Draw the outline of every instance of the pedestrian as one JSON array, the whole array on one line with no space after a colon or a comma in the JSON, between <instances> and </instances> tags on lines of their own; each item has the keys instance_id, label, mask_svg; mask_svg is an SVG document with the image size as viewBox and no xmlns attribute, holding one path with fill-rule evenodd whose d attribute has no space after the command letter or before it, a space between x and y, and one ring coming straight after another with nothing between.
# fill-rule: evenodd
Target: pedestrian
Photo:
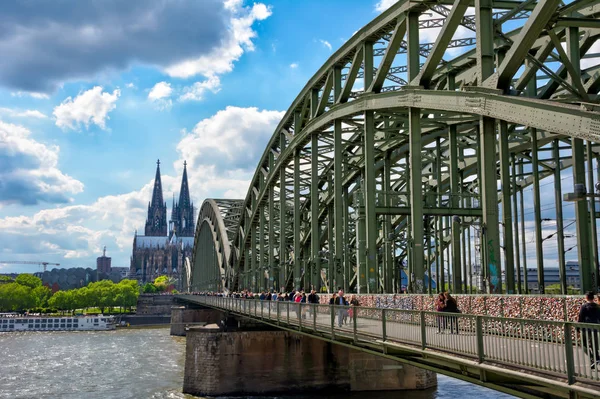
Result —
<instances>
[{"instance_id":1,"label":"pedestrian","mask_svg":"<svg viewBox=\"0 0 600 399\"><path fill-rule=\"evenodd\" d=\"M350 302L349 301L350 307L348 311L348 315L351 320L354 316L354 312L356 311L358 311L353 308L360 306L359 302L355 295L351 295Z\"/></svg>"},{"instance_id":2,"label":"pedestrian","mask_svg":"<svg viewBox=\"0 0 600 399\"><path fill-rule=\"evenodd\" d=\"M313 315L316 311L317 306L319 303L319 297L315 290L313 288L308 296L309 309L310 313L310 317L313 317Z\"/></svg>"},{"instance_id":3,"label":"pedestrian","mask_svg":"<svg viewBox=\"0 0 600 399\"><path fill-rule=\"evenodd\" d=\"M456 300L446 291L444 294L444 312L451 313L460 313ZM454 334L454 330L458 335L458 320L456 316L449 316L448 319L450 326L451 334ZM445 325L444 328L445 330Z\"/></svg>"},{"instance_id":4,"label":"pedestrian","mask_svg":"<svg viewBox=\"0 0 600 399\"><path fill-rule=\"evenodd\" d=\"M435 306L436 312L444 312L445 302L444 292L440 292L437 297L435 301ZM437 326L438 329L437 334L443 334L445 329L446 329L446 321L443 315L438 315L440 316L436 316ZM443 330L442 328L443 325Z\"/></svg>"},{"instance_id":5,"label":"pedestrian","mask_svg":"<svg viewBox=\"0 0 600 399\"><path fill-rule=\"evenodd\" d=\"M341 328L345 317L347 317L347 310L344 306L348 306L348 303L344 297L344 293L343 290L339 290L337 296L335 300L335 305L337 305L338 319L338 327Z\"/></svg>"},{"instance_id":6,"label":"pedestrian","mask_svg":"<svg viewBox=\"0 0 600 399\"><path fill-rule=\"evenodd\" d=\"M329 301L329 305L334 305L335 303L335 302L337 295L338 294L334 293L333 294Z\"/></svg>"},{"instance_id":7,"label":"pedestrian","mask_svg":"<svg viewBox=\"0 0 600 399\"><path fill-rule=\"evenodd\" d=\"M581 334L582 344L587 351L590 358L591 368L594 369L600 364L600 348L598 347L599 341L598 335L600 330L592 328L583 328L579 330ZM600 305L594 301L594 293L590 291L586 293L586 303L582 305L579 312L578 321L579 323L600 324Z\"/></svg>"}]
</instances>

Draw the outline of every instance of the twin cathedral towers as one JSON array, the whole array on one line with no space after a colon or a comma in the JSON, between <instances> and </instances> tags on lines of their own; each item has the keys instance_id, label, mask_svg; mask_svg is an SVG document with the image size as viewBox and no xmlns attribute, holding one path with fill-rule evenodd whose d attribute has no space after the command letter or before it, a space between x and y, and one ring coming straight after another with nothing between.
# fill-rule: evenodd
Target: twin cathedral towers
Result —
<instances>
[{"instance_id":1,"label":"twin cathedral towers","mask_svg":"<svg viewBox=\"0 0 600 399\"><path fill-rule=\"evenodd\" d=\"M137 279L143 283L152 281L157 277L163 275L179 279L183 266L186 257L191 257L195 231L195 215L193 203L190 198L187 173L187 164L184 160L184 167L178 202L173 198L170 222L167 221L167 204L163 198L163 194L160 170L160 162L158 160L151 201L148 205L147 217L143 236L135 233L130 266L130 276Z\"/></svg>"}]
</instances>

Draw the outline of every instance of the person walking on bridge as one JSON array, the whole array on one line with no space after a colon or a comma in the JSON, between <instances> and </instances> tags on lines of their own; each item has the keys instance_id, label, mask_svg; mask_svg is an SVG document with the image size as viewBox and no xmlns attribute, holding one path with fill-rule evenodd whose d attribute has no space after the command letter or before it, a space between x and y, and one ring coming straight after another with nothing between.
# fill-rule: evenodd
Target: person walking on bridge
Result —
<instances>
[{"instance_id":1,"label":"person walking on bridge","mask_svg":"<svg viewBox=\"0 0 600 399\"><path fill-rule=\"evenodd\" d=\"M347 314L347 309L344 308L344 306L348 306L348 303L344 297L344 293L343 290L339 290L337 297L335 299L334 305L338 306L337 310L338 316L338 327L341 328L343 323L344 318Z\"/></svg>"},{"instance_id":2,"label":"person walking on bridge","mask_svg":"<svg viewBox=\"0 0 600 399\"><path fill-rule=\"evenodd\" d=\"M583 347L587 350L590 357L591 367L592 369L596 369L600 364L600 357L599 338L598 336L600 332L599 329L585 328L580 329ZM586 293L586 303L581 306L579 313L578 321L579 323L600 324L600 305L594 301L594 293L590 291Z\"/></svg>"}]
</instances>

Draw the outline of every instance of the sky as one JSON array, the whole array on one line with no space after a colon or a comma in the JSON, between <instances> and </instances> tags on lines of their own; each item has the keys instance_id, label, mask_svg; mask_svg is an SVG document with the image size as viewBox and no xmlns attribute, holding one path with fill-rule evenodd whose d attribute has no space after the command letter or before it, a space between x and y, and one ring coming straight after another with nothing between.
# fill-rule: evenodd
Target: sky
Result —
<instances>
[{"instance_id":1,"label":"sky","mask_svg":"<svg viewBox=\"0 0 600 399\"><path fill-rule=\"evenodd\" d=\"M205 198L244 198L254 169L277 123L306 82L345 40L396 1L392 0L267 1L255 2L240 0L107 0L100 2L57 0L50 2L1 2L0 7L0 110L0 273L40 271L38 266L1 264L21 260L60 263L62 267L94 267L105 245L113 266L128 267L135 231L143 231L157 160L161 161L163 192L170 211L172 197L178 195L184 161L187 161L191 197L198 209ZM425 32L422 41L430 40Z\"/></svg>"},{"instance_id":2,"label":"sky","mask_svg":"<svg viewBox=\"0 0 600 399\"><path fill-rule=\"evenodd\" d=\"M128 266L135 230L143 231L157 160L160 159L164 194L170 212L172 195L178 195L184 159L187 163L191 197L198 209L205 198L244 198L251 177L265 145L288 106L314 72L348 38L390 4L362 0L321 2L315 0L254 2L239 0L149 0L86 2L59 0L52 2L3 2L0 6L0 52L4 55L0 65L0 272L39 272L39 266L1 264L5 261L27 260L60 263L62 267L92 267L105 246L114 266Z\"/></svg>"}]
</instances>

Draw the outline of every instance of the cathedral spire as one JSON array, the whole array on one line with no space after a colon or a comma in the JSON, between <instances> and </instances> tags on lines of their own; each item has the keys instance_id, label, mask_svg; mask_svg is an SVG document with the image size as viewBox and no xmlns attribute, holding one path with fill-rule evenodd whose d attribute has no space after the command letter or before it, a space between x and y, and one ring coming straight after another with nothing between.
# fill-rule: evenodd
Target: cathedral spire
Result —
<instances>
[{"instance_id":1,"label":"cathedral spire","mask_svg":"<svg viewBox=\"0 0 600 399\"><path fill-rule=\"evenodd\" d=\"M163 205L163 194L161 181L160 166L160 160L157 160L157 166L155 178L154 182L154 186L152 198L151 207L159 206Z\"/></svg>"},{"instance_id":2,"label":"cathedral spire","mask_svg":"<svg viewBox=\"0 0 600 399\"><path fill-rule=\"evenodd\" d=\"M188 162L184 161L184 168L181 185L180 192L179 203L178 203L180 207L189 207L191 203L190 198L188 183L187 172L187 163Z\"/></svg>"},{"instance_id":3,"label":"cathedral spire","mask_svg":"<svg viewBox=\"0 0 600 399\"><path fill-rule=\"evenodd\" d=\"M167 231L166 204L163 200L163 195L160 171L160 160L158 160L151 203L148 210L148 216L146 221L145 232L145 236L167 236Z\"/></svg>"}]
</instances>

